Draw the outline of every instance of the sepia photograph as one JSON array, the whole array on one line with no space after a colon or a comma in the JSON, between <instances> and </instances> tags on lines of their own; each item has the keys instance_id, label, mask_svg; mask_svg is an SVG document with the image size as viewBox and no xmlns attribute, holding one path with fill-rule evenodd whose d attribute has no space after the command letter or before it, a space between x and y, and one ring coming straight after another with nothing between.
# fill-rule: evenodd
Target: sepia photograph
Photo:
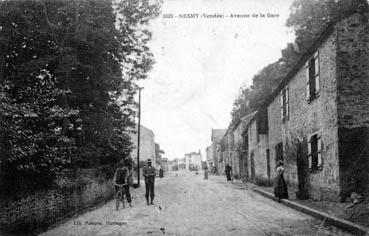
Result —
<instances>
[{"instance_id":1,"label":"sepia photograph","mask_svg":"<svg viewBox=\"0 0 369 236\"><path fill-rule=\"evenodd\" d=\"M239 236L338 236L369 235L369 0L0 0L0 236L135 236Z\"/></svg>"}]
</instances>

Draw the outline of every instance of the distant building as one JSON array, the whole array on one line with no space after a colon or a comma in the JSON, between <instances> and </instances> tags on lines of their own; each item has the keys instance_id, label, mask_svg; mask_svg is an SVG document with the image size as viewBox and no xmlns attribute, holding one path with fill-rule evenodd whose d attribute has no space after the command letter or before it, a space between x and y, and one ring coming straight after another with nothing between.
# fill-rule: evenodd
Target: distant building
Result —
<instances>
[{"instance_id":1,"label":"distant building","mask_svg":"<svg viewBox=\"0 0 369 236\"><path fill-rule=\"evenodd\" d=\"M207 150L212 151L212 154L208 154L212 156L212 165L217 169L217 173L222 173L224 172L220 170L224 170L223 158L221 150L221 142L222 138L226 132L226 129L212 129L211 132L211 143L212 141L211 148Z\"/></svg>"},{"instance_id":2,"label":"distant building","mask_svg":"<svg viewBox=\"0 0 369 236\"><path fill-rule=\"evenodd\" d=\"M199 152L193 152L186 154L185 155L186 163L188 163L186 169L195 168L199 170L202 168L202 157L200 149Z\"/></svg>"},{"instance_id":3,"label":"distant building","mask_svg":"<svg viewBox=\"0 0 369 236\"><path fill-rule=\"evenodd\" d=\"M155 144L155 151L156 165L159 166L161 165L162 155L163 154L165 154L165 152L161 149L160 144L156 143Z\"/></svg>"},{"instance_id":4,"label":"distant building","mask_svg":"<svg viewBox=\"0 0 369 236\"><path fill-rule=\"evenodd\" d=\"M160 165L162 169L163 169L165 173L169 171L169 162L168 158L161 158L161 162Z\"/></svg>"},{"instance_id":5,"label":"distant building","mask_svg":"<svg viewBox=\"0 0 369 236\"><path fill-rule=\"evenodd\" d=\"M174 171L178 170L178 160L177 158L173 160L168 160L168 171Z\"/></svg>"},{"instance_id":6,"label":"distant building","mask_svg":"<svg viewBox=\"0 0 369 236\"><path fill-rule=\"evenodd\" d=\"M177 163L179 171L180 170L188 170L189 168L189 158L179 158L178 160L177 158Z\"/></svg>"},{"instance_id":7,"label":"distant building","mask_svg":"<svg viewBox=\"0 0 369 236\"><path fill-rule=\"evenodd\" d=\"M146 161L147 159L151 159L152 161L153 166L156 166L155 144L155 139L154 132L151 130L142 125L141 124L140 135L140 161ZM133 160L137 163L137 133L135 128L135 132L131 132L130 134L131 138L131 142L132 142L134 147L131 153L131 156Z\"/></svg>"},{"instance_id":8,"label":"distant building","mask_svg":"<svg viewBox=\"0 0 369 236\"><path fill-rule=\"evenodd\" d=\"M207 147L206 150L206 163L209 168L213 167L214 163L213 158L213 152L214 154L213 146L211 145Z\"/></svg>"}]
</instances>

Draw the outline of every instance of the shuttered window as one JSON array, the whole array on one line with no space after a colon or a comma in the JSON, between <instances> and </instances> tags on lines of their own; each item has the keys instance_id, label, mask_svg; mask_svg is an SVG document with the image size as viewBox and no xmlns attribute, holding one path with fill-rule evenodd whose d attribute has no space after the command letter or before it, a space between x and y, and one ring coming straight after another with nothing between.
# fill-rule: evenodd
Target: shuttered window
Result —
<instances>
[{"instance_id":1,"label":"shuttered window","mask_svg":"<svg viewBox=\"0 0 369 236\"><path fill-rule=\"evenodd\" d=\"M321 134L320 132L309 136L308 141L308 160L309 170L313 172L314 171L322 169L323 164L322 159L322 141Z\"/></svg>"},{"instance_id":2,"label":"shuttered window","mask_svg":"<svg viewBox=\"0 0 369 236\"><path fill-rule=\"evenodd\" d=\"M319 52L316 52L306 63L305 67L306 73L306 89L307 101L310 102L316 98L318 97L320 89L320 67Z\"/></svg>"},{"instance_id":3,"label":"shuttered window","mask_svg":"<svg viewBox=\"0 0 369 236\"><path fill-rule=\"evenodd\" d=\"M282 122L285 122L289 117L289 91L288 86L281 91L280 98L280 102L281 118Z\"/></svg>"}]
</instances>

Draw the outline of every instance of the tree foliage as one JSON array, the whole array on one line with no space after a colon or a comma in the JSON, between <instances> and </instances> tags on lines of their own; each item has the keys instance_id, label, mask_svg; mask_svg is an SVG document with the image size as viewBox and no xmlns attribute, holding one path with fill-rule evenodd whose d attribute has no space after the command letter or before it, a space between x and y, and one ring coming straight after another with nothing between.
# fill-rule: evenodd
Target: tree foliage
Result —
<instances>
[{"instance_id":1,"label":"tree foliage","mask_svg":"<svg viewBox=\"0 0 369 236\"><path fill-rule=\"evenodd\" d=\"M132 1L126 0L116 2L111 0L75 1L52 0L36 1L27 0L23 1L1 1L0 6L0 83L0 125L1 181L7 183L11 180L23 180L30 176L38 186L36 179L49 183L63 167L87 167L114 162L129 155L131 146L127 129L133 125L133 98L137 87L135 82L146 77L153 63L153 56L147 46L152 34L144 27L150 20L158 15L160 3L155 1L141 0Z\"/></svg>"}]
</instances>

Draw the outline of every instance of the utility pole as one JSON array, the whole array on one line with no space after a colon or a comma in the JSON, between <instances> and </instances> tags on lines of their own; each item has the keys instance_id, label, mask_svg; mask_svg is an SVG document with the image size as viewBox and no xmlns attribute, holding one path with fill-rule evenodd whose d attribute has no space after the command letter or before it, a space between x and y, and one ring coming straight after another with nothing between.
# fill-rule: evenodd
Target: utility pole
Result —
<instances>
[{"instance_id":1,"label":"utility pole","mask_svg":"<svg viewBox=\"0 0 369 236\"><path fill-rule=\"evenodd\" d=\"M137 171L138 177L137 175L138 186L140 186L140 133L141 109L141 90L144 88L140 87L139 88L139 96L138 113L138 124L137 141Z\"/></svg>"}]
</instances>

